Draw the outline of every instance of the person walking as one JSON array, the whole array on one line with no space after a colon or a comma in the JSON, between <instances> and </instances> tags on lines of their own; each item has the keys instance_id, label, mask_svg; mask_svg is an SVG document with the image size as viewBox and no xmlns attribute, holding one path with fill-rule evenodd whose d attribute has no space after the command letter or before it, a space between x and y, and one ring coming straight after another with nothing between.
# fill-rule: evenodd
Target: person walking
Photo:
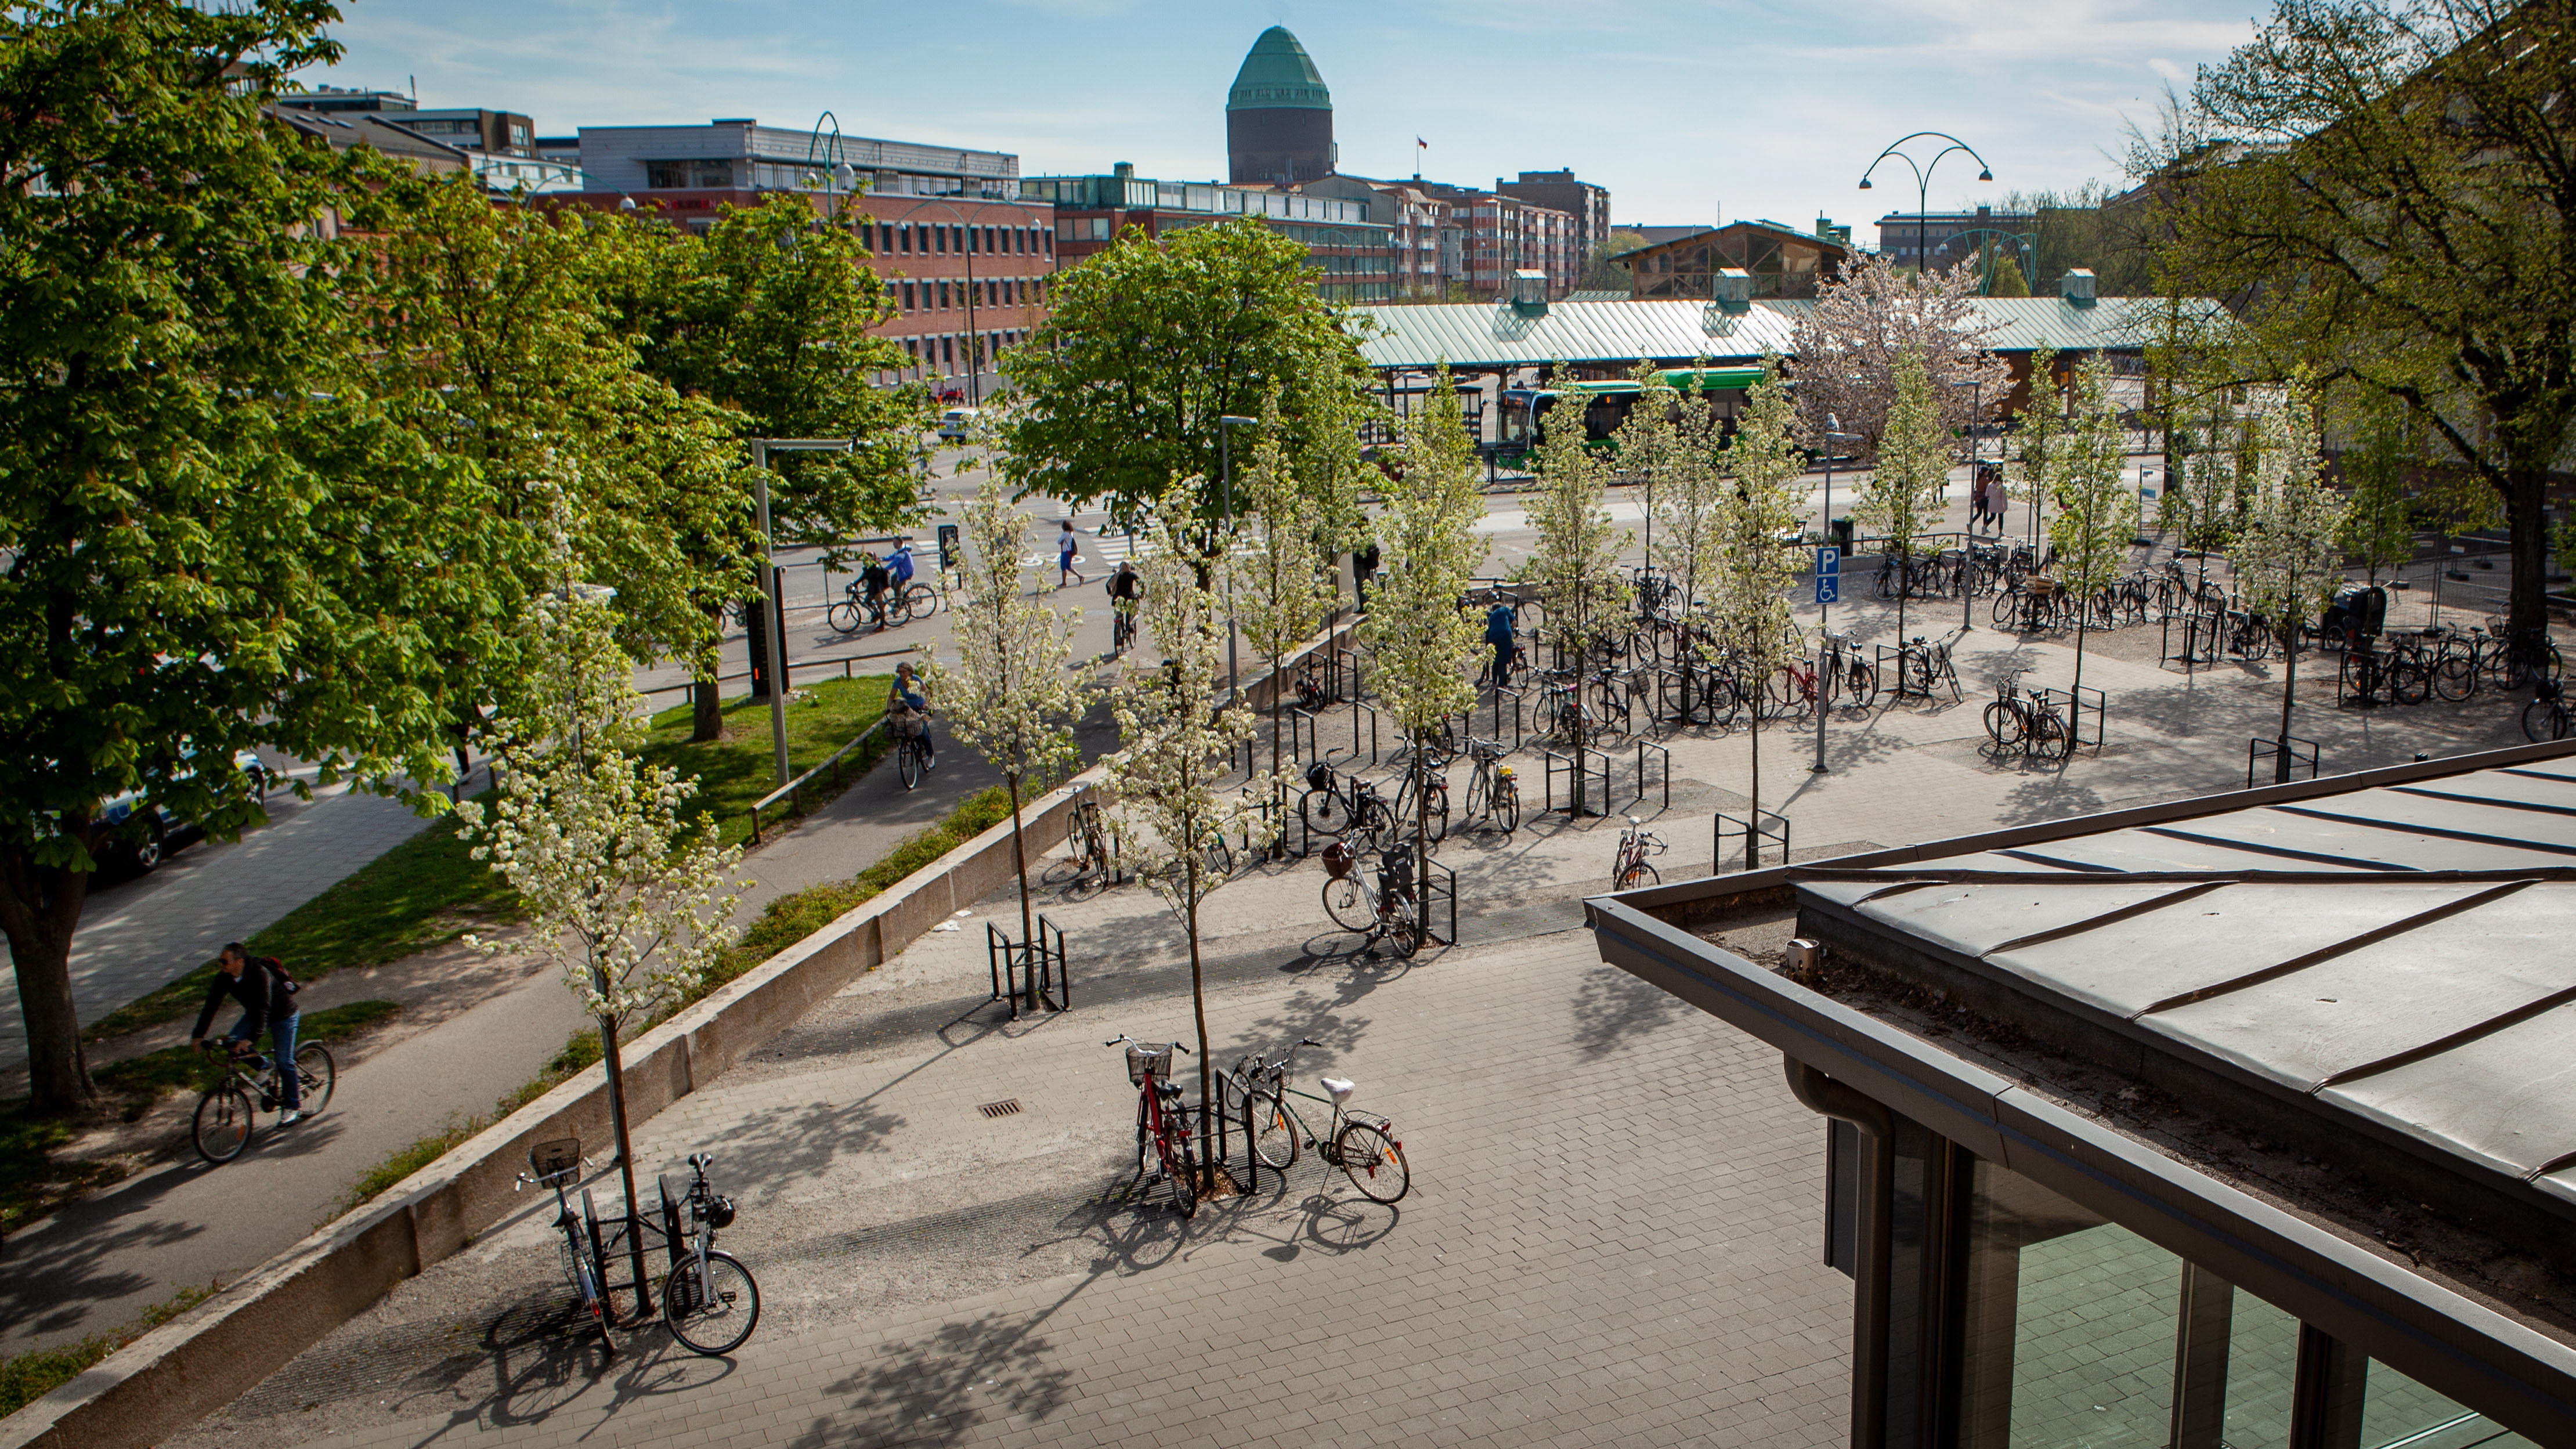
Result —
<instances>
[{"instance_id":1,"label":"person walking","mask_svg":"<svg viewBox=\"0 0 2576 1449\"><path fill-rule=\"evenodd\" d=\"M1067 579L1077 583L1087 583L1087 579L1076 567L1079 561L1079 541L1070 518L1061 522L1057 545L1059 560L1059 590L1067 586Z\"/></svg>"},{"instance_id":2,"label":"person walking","mask_svg":"<svg viewBox=\"0 0 2576 1449\"><path fill-rule=\"evenodd\" d=\"M1490 678L1493 685L1498 689L1507 683L1510 665L1516 653L1516 613L1509 601L1498 601L1489 609L1484 637L1494 652Z\"/></svg>"},{"instance_id":3,"label":"person walking","mask_svg":"<svg viewBox=\"0 0 2576 1449\"><path fill-rule=\"evenodd\" d=\"M276 957L249 958L243 943L235 942L223 946L203 1007L190 1037L191 1048L204 1049L210 1026L225 997L230 996L243 1007L243 1014L229 1035L230 1049L235 1056L250 1055L263 1028L269 1032L278 1064L282 1112L278 1126L290 1125L301 1119L300 1080L293 1061L300 1015L294 998L300 987Z\"/></svg>"}]
</instances>

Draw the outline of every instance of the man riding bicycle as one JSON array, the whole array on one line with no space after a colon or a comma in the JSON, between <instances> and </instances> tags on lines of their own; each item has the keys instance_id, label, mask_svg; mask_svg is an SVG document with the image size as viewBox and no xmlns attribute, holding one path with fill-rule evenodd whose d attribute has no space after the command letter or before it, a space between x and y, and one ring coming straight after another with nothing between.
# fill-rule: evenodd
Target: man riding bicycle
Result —
<instances>
[{"instance_id":1,"label":"man riding bicycle","mask_svg":"<svg viewBox=\"0 0 2576 1449\"><path fill-rule=\"evenodd\" d=\"M885 616L886 594L892 583L892 570L871 552L861 553L860 585L868 612L882 625Z\"/></svg>"},{"instance_id":2,"label":"man riding bicycle","mask_svg":"<svg viewBox=\"0 0 2576 1449\"><path fill-rule=\"evenodd\" d=\"M229 1036L229 1047L234 1056L249 1056L263 1027L269 1032L278 1063L283 1112L278 1125L285 1126L300 1120L300 1079L293 1065L299 1013L293 996L301 989L276 957L250 958L240 942L225 944L217 962L218 969L191 1037L191 1047L204 1049L208 1030L225 996L232 996L245 1010Z\"/></svg>"},{"instance_id":3,"label":"man riding bicycle","mask_svg":"<svg viewBox=\"0 0 2576 1449\"><path fill-rule=\"evenodd\" d=\"M1117 618L1114 633L1119 644L1133 638L1136 612L1141 588L1141 581L1132 560L1121 560L1117 570L1107 582L1106 588Z\"/></svg>"}]
</instances>

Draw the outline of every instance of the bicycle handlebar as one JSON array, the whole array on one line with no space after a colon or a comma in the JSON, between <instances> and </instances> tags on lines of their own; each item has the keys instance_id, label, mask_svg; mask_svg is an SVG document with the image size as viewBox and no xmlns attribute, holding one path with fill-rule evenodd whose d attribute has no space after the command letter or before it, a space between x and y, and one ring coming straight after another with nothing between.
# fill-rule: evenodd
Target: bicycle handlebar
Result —
<instances>
[{"instance_id":1,"label":"bicycle handlebar","mask_svg":"<svg viewBox=\"0 0 2576 1449\"><path fill-rule=\"evenodd\" d=\"M1104 1047L1114 1047L1124 1044L1153 1047L1157 1044L1137 1040L1126 1034L1121 1035L1103 1043ZM1192 1054L1186 1046L1176 1040L1161 1045L1165 1048L1187 1056Z\"/></svg>"}]
</instances>

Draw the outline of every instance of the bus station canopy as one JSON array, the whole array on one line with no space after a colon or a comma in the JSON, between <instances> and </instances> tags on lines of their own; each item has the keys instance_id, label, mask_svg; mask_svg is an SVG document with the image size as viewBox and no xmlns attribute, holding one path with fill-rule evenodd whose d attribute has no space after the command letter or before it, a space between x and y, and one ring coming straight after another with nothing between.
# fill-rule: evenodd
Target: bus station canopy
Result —
<instances>
[{"instance_id":1,"label":"bus station canopy","mask_svg":"<svg viewBox=\"0 0 2576 1449\"><path fill-rule=\"evenodd\" d=\"M1360 344L1367 361L1382 372L1427 369L1444 363L1456 371L1563 364L1631 366L1640 359L1676 366L1702 358L1719 364L1757 362L1766 350L1792 357L1794 324L1812 301L1761 299L1730 307L1698 300L1557 301L1533 316L1506 303L1404 304L1368 307L1358 311L1376 330ZM2045 345L2063 353L2139 350L2153 333L2166 299L2105 297L2087 306L2052 297L1971 299L1986 329L1985 346L1998 353L2027 353Z\"/></svg>"}]
</instances>

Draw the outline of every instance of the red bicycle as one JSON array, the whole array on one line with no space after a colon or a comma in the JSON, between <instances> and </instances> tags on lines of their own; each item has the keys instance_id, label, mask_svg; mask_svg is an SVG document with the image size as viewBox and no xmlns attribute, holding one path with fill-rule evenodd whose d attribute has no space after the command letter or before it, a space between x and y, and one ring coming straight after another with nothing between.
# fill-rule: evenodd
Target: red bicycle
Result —
<instances>
[{"instance_id":1,"label":"red bicycle","mask_svg":"<svg viewBox=\"0 0 2576 1449\"><path fill-rule=\"evenodd\" d=\"M1176 1041L1158 1045L1140 1042L1124 1034L1103 1044L1127 1047L1126 1060L1131 1083L1139 1088L1136 1143L1139 1179L1149 1183L1157 1175L1171 1184L1173 1205L1184 1217L1194 1216L1198 1198L1198 1172L1183 1088L1168 1079L1174 1053L1186 1055L1188 1050Z\"/></svg>"}]
</instances>

